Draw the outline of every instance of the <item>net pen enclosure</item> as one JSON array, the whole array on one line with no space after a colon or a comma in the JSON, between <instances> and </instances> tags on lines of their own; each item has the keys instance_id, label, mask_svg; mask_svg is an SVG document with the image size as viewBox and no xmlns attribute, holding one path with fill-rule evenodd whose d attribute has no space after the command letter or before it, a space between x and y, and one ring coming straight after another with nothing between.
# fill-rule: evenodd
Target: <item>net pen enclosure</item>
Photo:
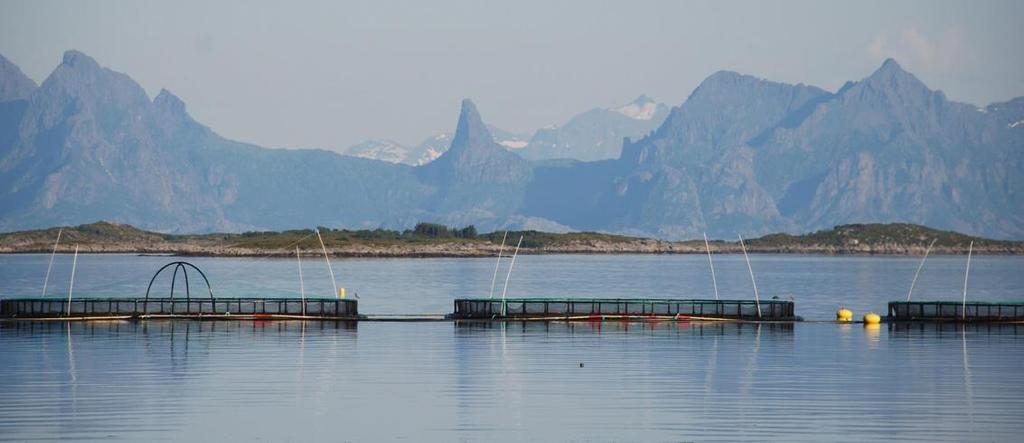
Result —
<instances>
[{"instance_id":1,"label":"net pen enclosure","mask_svg":"<svg viewBox=\"0 0 1024 443\"><path fill-rule=\"evenodd\" d=\"M775 321L796 321L794 302L774 299L765 301L745 300L626 298L509 298L504 300L492 298L462 298L454 300L454 312L451 318L458 319L579 320L644 319L689 319Z\"/></svg>"},{"instance_id":2,"label":"net pen enclosure","mask_svg":"<svg viewBox=\"0 0 1024 443\"><path fill-rule=\"evenodd\" d=\"M893 301L888 303L888 321L919 321L942 322L1024 322L1024 301L1000 301L996 302L974 301Z\"/></svg>"},{"instance_id":3,"label":"net pen enclosure","mask_svg":"<svg viewBox=\"0 0 1024 443\"><path fill-rule=\"evenodd\" d=\"M225 319L294 318L336 320L356 320L360 318L357 300L321 298L190 298L77 298L70 301L66 298L36 298L0 299L0 319L90 319L113 318L192 318Z\"/></svg>"}]
</instances>

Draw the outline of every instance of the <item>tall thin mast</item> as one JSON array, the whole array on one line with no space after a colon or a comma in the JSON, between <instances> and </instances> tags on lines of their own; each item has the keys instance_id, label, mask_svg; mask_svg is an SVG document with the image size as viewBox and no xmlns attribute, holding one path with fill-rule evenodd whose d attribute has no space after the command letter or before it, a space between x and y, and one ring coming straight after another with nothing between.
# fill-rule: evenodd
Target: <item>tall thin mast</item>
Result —
<instances>
[{"instance_id":1,"label":"tall thin mast","mask_svg":"<svg viewBox=\"0 0 1024 443\"><path fill-rule=\"evenodd\" d=\"M506 306L505 302L508 285L511 274L514 266L521 243L523 239L522 234L519 239L512 258L503 288L502 297L501 313L504 317L506 314Z\"/></svg>"},{"instance_id":2,"label":"tall thin mast","mask_svg":"<svg viewBox=\"0 0 1024 443\"><path fill-rule=\"evenodd\" d=\"M70 316L71 310L71 305L73 289L75 273L76 271L78 250L80 250L76 244L73 261L73 266L71 272L71 276L69 286L67 305L67 309L66 310L67 316Z\"/></svg>"},{"instance_id":3,"label":"tall thin mast","mask_svg":"<svg viewBox=\"0 0 1024 443\"><path fill-rule=\"evenodd\" d=\"M741 235L739 235L739 239L744 256L746 260L752 283L757 311L759 319L762 315L759 300L759 295L757 287L756 282L749 258L746 251L745 246L743 239Z\"/></svg>"},{"instance_id":4,"label":"tall thin mast","mask_svg":"<svg viewBox=\"0 0 1024 443\"><path fill-rule=\"evenodd\" d=\"M62 232L62 228L59 228L58 235L53 248L44 280L44 283L42 291L41 297L45 297L46 291L47 291L48 279L50 275L56 252L58 247Z\"/></svg>"},{"instance_id":5,"label":"tall thin mast","mask_svg":"<svg viewBox=\"0 0 1024 443\"><path fill-rule=\"evenodd\" d=\"M496 282L496 278L499 268L502 257L503 252L503 248L505 244L508 231L506 230L503 235L502 243L501 244L496 262L489 294L489 299L493 298L493 294Z\"/></svg>"},{"instance_id":6,"label":"tall thin mast","mask_svg":"<svg viewBox=\"0 0 1024 443\"><path fill-rule=\"evenodd\" d=\"M973 239L969 245L969 250L965 273L964 283L963 290L962 313L962 318L966 318L966 299L970 266L973 247Z\"/></svg>"},{"instance_id":7,"label":"tall thin mast","mask_svg":"<svg viewBox=\"0 0 1024 443\"><path fill-rule=\"evenodd\" d=\"M719 301L719 294L717 286L717 282L710 249L708 240L705 231L703 234L711 273L714 289L715 299Z\"/></svg>"},{"instance_id":8,"label":"tall thin mast","mask_svg":"<svg viewBox=\"0 0 1024 443\"><path fill-rule=\"evenodd\" d=\"M334 297L338 297L340 296L333 271L326 248L321 235L318 228L315 231L321 245L325 260L327 264L332 284L334 291Z\"/></svg>"},{"instance_id":9,"label":"tall thin mast","mask_svg":"<svg viewBox=\"0 0 1024 443\"><path fill-rule=\"evenodd\" d=\"M298 270L300 281L300 293L302 300L302 315L305 316L306 314L306 306L304 288L304 282L301 261L300 251L298 245L296 245L296 255L298 266Z\"/></svg>"},{"instance_id":10,"label":"tall thin mast","mask_svg":"<svg viewBox=\"0 0 1024 443\"><path fill-rule=\"evenodd\" d=\"M917 279L930 252L937 239L933 239L926 250L926 252L919 265L917 269L913 278L912 283L908 292L907 302L911 302L911 294L915 287Z\"/></svg>"}]
</instances>

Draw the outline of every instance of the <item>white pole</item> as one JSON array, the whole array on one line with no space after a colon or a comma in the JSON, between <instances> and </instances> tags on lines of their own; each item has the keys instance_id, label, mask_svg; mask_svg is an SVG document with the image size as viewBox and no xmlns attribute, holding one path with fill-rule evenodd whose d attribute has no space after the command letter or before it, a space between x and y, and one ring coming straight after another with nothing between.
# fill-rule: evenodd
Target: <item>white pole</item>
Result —
<instances>
[{"instance_id":1,"label":"white pole","mask_svg":"<svg viewBox=\"0 0 1024 443\"><path fill-rule=\"evenodd\" d=\"M45 297L46 292L48 283L48 279L50 275L56 252L58 247L62 232L62 228L59 228L58 235L50 258L49 263L44 280L44 283L41 297Z\"/></svg>"},{"instance_id":2,"label":"white pole","mask_svg":"<svg viewBox=\"0 0 1024 443\"><path fill-rule=\"evenodd\" d=\"M972 253L973 247L973 241L971 241L969 246L969 250L966 268L965 275L963 291L962 312L962 318L965 319L966 317L966 300L968 280L969 273Z\"/></svg>"},{"instance_id":3,"label":"white pole","mask_svg":"<svg viewBox=\"0 0 1024 443\"><path fill-rule=\"evenodd\" d=\"M300 253L298 245L296 245L296 255L298 264L298 268L300 280L300 291L302 302L302 316L306 316L306 306L304 290L304 285Z\"/></svg>"},{"instance_id":4,"label":"white pole","mask_svg":"<svg viewBox=\"0 0 1024 443\"><path fill-rule=\"evenodd\" d=\"M915 288L916 282L925 262L933 246L937 239L933 239L926 250L926 252L919 265L917 269L913 278L912 283L908 292L907 302L911 302L911 296L912 292Z\"/></svg>"},{"instance_id":5,"label":"white pole","mask_svg":"<svg viewBox=\"0 0 1024 443\"><path fill-rule=\"evenodd\" d=\"M502 257L503 252L503 248L505 244L507 236L508 231L506 230L503 235L503 237L495 267L494 272L492 278L492 282L489 295L489 299L493 298L493 294L496 283L496 278L499 268Z\"/></svg>"},{"instance_id":6,"label":"white pole","mask_svg":"<svg viewBox=\"0 0 1024 443\"><path fill-rule=\"evenodd\" d=\"M67 316L70 316L71 310L71 304L73 288L75 274L76 270L78 250L78 245L76 245L74 254L72 271L71 272L71 277L69 287L67 306L67 311L66 309Z\"/></svg>"},{"instance_id":7,"label":"white pole","mask_svg":"<svg viewBox=\"0 0 1024 443\"><path fill-rule=\"evenodd\" d=\"M334 296L335 298L339 296L339 294L334 274L331 265L328 254L325 247L322 237L318 229L315 230L323 251L330 275L334 291Z\"/></svg>"},{"instance_id":8,"label":"white pole","mask_svg":"<svg viewBox=\"0 0 1024 443\"><path fill-rule=\"evenodd\" d=\"M514 252L509 268L504 285L502 295L502 316L506 316L506 306L505 302L508 285L509 281L520 246L524 236L521 235Z\"/></svg>"},{"instance_id":9,"label":"white pole","mask_svg":"<svg viewBox=\"0 0 1024 443\"><path fill-rule=\"evenodd\" d=\"M717 300L719 300L719 295L715 273L710 249L708 240L705 232L703 235L710 267L713 282L715 298Z\"/></svg>"},{"instance_id":10,"label":"white pole","mask_svg":"<svg viewBox=\"0 0 1024 443\"><path fill-rule=\"evenodd\" d=\"M761 309L759 302L759 295L757 287L756 282L749 258L746 251L744 242L741 235L739 235L739 239L744 256L747 264L751 279L755 297L755 301L759 318L762 316Z\"/></svg>"}]
</instances>

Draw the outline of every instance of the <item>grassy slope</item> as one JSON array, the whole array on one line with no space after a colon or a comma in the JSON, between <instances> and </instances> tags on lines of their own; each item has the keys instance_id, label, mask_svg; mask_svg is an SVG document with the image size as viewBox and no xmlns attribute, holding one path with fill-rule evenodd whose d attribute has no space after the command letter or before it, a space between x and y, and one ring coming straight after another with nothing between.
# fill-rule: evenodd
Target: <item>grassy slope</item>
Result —
<instances>
[{"instance_id":1,"label":"grassy slope","mask_svg":"<svg viewBox=\"0 0 1024 443\"><path fill-rule=\"evenodd\" d=\"M798 236L786 234L770 234L750 241L750 246L765 247L803 247L820 246L842 248L863 245L897 245L925 247L934 239L936 248L955 248L964 247L973 241L976 248L999 247L1020 247L1023 242L994 240L970 236L950 231L943 231L919 225L900 223L891 224L859 224L841 225L829 230L824 230Z\"/></svg>"}]
</instances>

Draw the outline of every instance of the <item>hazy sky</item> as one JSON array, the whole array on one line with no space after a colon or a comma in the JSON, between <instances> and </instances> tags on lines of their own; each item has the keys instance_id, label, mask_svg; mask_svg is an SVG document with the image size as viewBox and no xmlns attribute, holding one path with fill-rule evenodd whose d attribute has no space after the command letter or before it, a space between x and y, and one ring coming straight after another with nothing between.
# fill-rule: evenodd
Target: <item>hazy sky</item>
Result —
<instances>
[{"instance_id":1,"label":"hazy sky","mask_svg":"<svg viewBox=\"0 0 1024 443\"><path fill-rule=\"evenodd\" d=\"M933 88L941 89L952 99L981 105L1024 95L1024 1L738 2L434 1L286 2L0 1L0 52L38 82L43 81L67 49L79 49L109 68L129 74L153 96L163 87L184 99L191 115L229 138L276 147L342 147L370 138L388 138L410 144L437 132L454 130L461 97L473 98L487 122L509 130L526 132L565 120L582 110L624 104L643 92L671 105L680 105L703 78L722 68L774 80L814 84L834 91L846 81L863 78L891 56Z\"/></svg>"}]
</instances>

